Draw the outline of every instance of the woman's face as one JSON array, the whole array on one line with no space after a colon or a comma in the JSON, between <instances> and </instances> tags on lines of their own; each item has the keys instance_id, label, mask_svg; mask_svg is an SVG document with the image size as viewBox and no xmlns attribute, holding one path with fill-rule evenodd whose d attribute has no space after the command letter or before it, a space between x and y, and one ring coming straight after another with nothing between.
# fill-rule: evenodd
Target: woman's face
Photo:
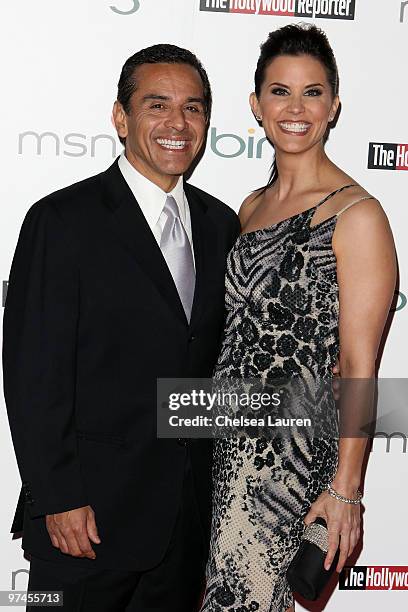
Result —
<instances>
[{"instance_id":1,"label":"woman's face","mask_svg":"<svg viewBox=\"0 0 408 612\"><path fill-rule=\"evenodd\" d=\"M261 119L268 139L274 144L276 150L280 150L288 153L298 153L306 151L318 144L323 144L323 138L329 122L334 119L339 103L338 96L334 98L328 80L325 68L318 60L308 55L293 56L283 55L273 60L266 70L259 98L253 93L250 98L251 107L255 115Z\"/></svg>"}]
</instances>

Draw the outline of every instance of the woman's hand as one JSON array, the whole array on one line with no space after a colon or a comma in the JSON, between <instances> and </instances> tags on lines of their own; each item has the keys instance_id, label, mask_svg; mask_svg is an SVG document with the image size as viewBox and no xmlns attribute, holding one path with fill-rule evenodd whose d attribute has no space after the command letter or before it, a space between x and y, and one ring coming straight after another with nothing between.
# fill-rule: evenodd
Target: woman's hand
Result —
<instances>
[{"instance_id":1,"label":"woman's hand","mask_svg":"<svg viewBox=\"0 0 408 612\"><path fill-rule=\"evenodd\" d=\"M325 569L329 569L338 548L340 538L340 554L337 566L336 571L340 573L344 566L347 559L351 554L359 540L360 534L361 509L360 505L349 504L338 500L329 495L328 491L324 491L316 500L312 505L304 520L305 524L308 525L313 522L317 517L321 517L326 521L328 528L328 532L329 546L324 565ZM354 497L352 495L338 491L346 496Z\"/></svg>"}]
</instances>

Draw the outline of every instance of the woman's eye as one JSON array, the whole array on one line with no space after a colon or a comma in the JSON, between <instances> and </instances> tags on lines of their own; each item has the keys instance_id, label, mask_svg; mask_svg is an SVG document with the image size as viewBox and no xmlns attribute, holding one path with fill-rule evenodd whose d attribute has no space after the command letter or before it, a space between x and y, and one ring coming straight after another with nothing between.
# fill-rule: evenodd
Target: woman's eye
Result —
<instances>
[{"instance_id":1,"label":"woman's eye","mask_svg":"<svg viewBox=\"0 0 408 612\"><path fill-rule=\"evenodd\" d=\"M272 89L272 94L276 95L280 95L280 96L289 94L287 93L289 92L285 89L281 88L276 88Z\"/></svg>"},{"instance_id":2,"label":"woman's eye","mask_svg":"<svg viewBox=\"0 0 408 612\"><path fill-rule=\"evenodd\" d=\"M320 96L322 95L322 91L319 89L312 89L310 90L309 90L304 94L312 97L318 96Z\"/></svg>"}]
</instances>

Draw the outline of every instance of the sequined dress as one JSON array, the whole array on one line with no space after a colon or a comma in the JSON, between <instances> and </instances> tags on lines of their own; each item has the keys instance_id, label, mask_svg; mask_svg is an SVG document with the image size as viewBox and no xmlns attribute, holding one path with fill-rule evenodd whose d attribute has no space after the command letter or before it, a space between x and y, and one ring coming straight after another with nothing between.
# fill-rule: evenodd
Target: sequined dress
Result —
<instances>
[{"instance_id":1,"label":"sequined dress","mask_svg":"<svg viewBox=\"0 0 408 612\"><path fill-rule=\"evenodd\" d=\"M335 257L332 247L332 238L337 219L335 215L312 227L311 221L317 208L349 185L332 193L314 207L266 228L241 235L229 255L227 264L226 287L227 318L221 351L213 378L284 377L299 376L330 377L339 351L339 304ZM207 588L201 612L283 612L295 602L285 576L287 568L299 545L304 528L303 519L311 505L332 479L337 468L338 442L336 438L325 437L317 439L296 438L254 439L247 438L217 439L214 446L213 483L213 514L210 553L207 569Z\"/></svg>"}]
</instances>

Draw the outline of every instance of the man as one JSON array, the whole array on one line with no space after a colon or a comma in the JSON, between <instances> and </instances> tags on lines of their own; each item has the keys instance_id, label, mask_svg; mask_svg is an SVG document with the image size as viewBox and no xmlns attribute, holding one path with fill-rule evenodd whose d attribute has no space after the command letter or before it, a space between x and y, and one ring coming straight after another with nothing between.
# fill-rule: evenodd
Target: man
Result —
<instances>
[{"instance_id":1,"label":"man","mask_svg":"<svg viewBox=\"0 0 408 612\"><path fill-rule=\"evenodd\" d=\"M156 379L162 377L210 377L217 357L224 317L224 277L226 256L240 230L236 213L214 198L182 180L203 148L211 110L211 91L206 72L193 53L170 45L157 45L134 54L123 66L113 113L115 126L126 151L107 171L45 197L30 208L23 223L10 275L4 319L4 388L12 435L23 485L12 531L23 530L23 547L31 556L29 591L64 591L64 611L194 612L202 589L209 534L210 502L210 447L207 441L163 440L156 437Z\"/></svg>"}]
</instances>

